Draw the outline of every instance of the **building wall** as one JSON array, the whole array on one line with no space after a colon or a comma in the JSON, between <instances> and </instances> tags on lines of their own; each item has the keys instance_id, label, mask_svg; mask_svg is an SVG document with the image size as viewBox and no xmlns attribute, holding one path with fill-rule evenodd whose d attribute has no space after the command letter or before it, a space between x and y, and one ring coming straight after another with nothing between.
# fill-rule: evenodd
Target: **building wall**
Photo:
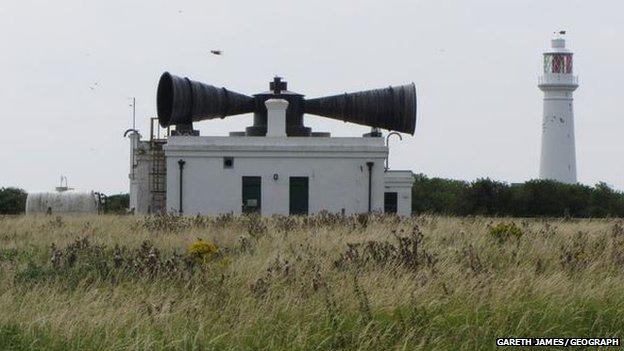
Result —
<instances>
[{"instance_id":1,"label":"building wall","mask_svg":"<svg viewBox=\"0 0 624 351\"><path fill-rule=\"evenodd\" d=\"M385 174L385 192L397 192L397 214L401 216L411 216L412 212L412 201L413 173L410 171L387 171Z\"/></svg>"},{"instance_id":2,"label":"building wall","mask_svg":"<svg viewBox=\"0 0 624 351\"><path fill-rule=\"evenodd\" d=\"M309 178L309 213L313 214L323 210L340 213L344 210L345 214L368 212L368 173L367 162L374 162L372 177L372 211L383 212L384 177L384 161L388 151L381 138L322 138L300 137L279 138L261 137L179 137L171 137L165 149L167 160L167 208L174 213L179 211L180 172L178 162L182 158L185 162L183 173L183 212L188 215L230 213L242 213L242 176L261 176L261 214L289 214L289 176L303 176ZM232 169L224 168L223 157L233 157L234 164Z\"/></svg>"},{"instance_id":3,"label":"building wall","mask_svg":"<svg viewBox=\"0 0 624 351\"><path fill-rule=\"evenodd\" d=\"M137 163L134 186L136 187L136 193L134 206L135 213L140 214L146 214L150 213L150 207L151 201L150 196L149 173L151 169L151 161L148 155L141 155L137 157Z\"/></svg>"},{"instance_id":4,"label":"building wall","mask_svg":"<svg viewBox=\"0 0 624 351\"><path fill-rule=\"evenodd\" d=\"M549 179L572 184L577 182L575 144L573 102L572 91L576 86L569 88L565 86L546 87L542 86L544 90L543 119L542 128L542 144L540 162L540 179Z\"/></svg>"},{"instance_id":5,"label":"building wall","mask_svg":"<svg viewBox=\"0 0 624 351\"><path fill-rule=\"evenodd\" d=\"M149 173L151 169L151 161L148 154L149 146L149 142L140 141L135 149L131 150L134 154L134 160L135 164L134 169L131 168L129 175L130 182L129 205L130 210L137 214L148 214L150 211L150 200L149 177Z\"/></svg>"},{"instance_id":6,"label":"building wall","mask_svg":"<svg viewBox=\"0 0 624 351\"><path fill-rule=\"evenodd\" d=\"M129 172L128 176L129 180L129 210L136 210L138 198L138 184L136 170L138 161L136 160L137 155L137 151L139 144L141 135L137 132L131 132L129 135L130 146L129 161Z\"/></svg>"}]
</instances>

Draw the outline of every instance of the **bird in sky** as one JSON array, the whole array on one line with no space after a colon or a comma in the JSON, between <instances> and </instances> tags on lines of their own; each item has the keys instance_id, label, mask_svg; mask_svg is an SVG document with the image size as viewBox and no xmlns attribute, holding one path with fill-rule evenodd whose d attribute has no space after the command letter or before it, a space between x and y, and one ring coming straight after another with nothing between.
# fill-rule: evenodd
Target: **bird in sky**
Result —
<instances>
[{"instance_id":1,"label":"bird in sky","mask_svg":"<svg viewBox=\"0 0 624 351\"><path fill-rule=\"evenodd\" d=\"M210 53L214 55L222 55L222 51L220 50L211 50Z\"/></svg>"}]
</instances>

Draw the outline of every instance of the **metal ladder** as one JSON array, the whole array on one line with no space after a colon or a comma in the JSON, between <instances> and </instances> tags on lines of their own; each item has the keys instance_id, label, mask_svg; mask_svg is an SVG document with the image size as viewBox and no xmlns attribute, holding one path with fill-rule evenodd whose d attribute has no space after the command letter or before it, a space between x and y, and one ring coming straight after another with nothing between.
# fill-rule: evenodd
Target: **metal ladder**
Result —
<instances>
[{"instance_id":1,"label":"metal ladder","mask_svg":"<svg viewBox=\"0 0 624 351\"><path fill-rule=\"evenodd\" d=\"M161 213L166 212L166 179L167 171L165 154L163 148L163 147L167 142L167 138L169 134L169 127L162 136L160 133L160 129L157 118L151 118L150 139L150 157L151 169L149 174L150 204L150 213ZM153 128L155 124L157 128Z\"/></svg>"}]
</instances>

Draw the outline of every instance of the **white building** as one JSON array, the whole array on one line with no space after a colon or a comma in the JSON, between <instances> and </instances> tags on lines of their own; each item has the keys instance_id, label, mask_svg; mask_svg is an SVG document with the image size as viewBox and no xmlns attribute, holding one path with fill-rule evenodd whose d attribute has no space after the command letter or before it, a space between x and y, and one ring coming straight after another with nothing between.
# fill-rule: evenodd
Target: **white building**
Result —
<instances>
[{"instance_id":1,"label":"white building","mask_svg":"<svg viewBox=\"0 0 624 351\"><path fill-rule=\"evenodd\" d=\"M554 180L566 183L577 183L574 126L573 99L573 92L578 88L578 79L573 74L573 53L565 47L565 39L561 36L551 40L551 46L543 55L544 59L543 74L539 79L539 87L544 93L542 132L542 143L540 163L540 178ZM566 33L561 31L561 35Z\"/></svg>"},{"instance_id":2,"label":"white building","mask_svg":"<svg viewBox=\"0 0 624 351\"><path fill-rule=\"evenodd\" d=\"M169 136L160 151L165 162L166 188L164 206L155 201L151 190L160 186L153 178L155 157L151 156L154 143L140 141L136 131L131 136L131 153L133 157L130 201L137 214L163 211L188 215L213 215L227 213L237 214L255 212L265 215L305 215L324 211L347 214L374 212L390 212L405 216L411 215L411 192L413 177L412 171L393 171L385 169L384 163L388 155L388 148L380 132L374 132L361 137L330 137L328 133L312 133L301 124L293 127L289 113L289 101L283 98L287 93L296 110L299 96L286 91L277 94L270 92L261 94L266 113L264 131L255 136L258 127L257 123L245 132L235 132L226 137L210 136L198 136L191 133ZM159 116L163 125L162 110L159 105ZM296 133L288 133L297 128Z\"/></svg>"},{"instance_id":3,"label":"white building","mask_svg":"<svg viewBox=\"0 0 624 351\"><path fill-rule=\"evenodd\" d=\"M130 141L130 164L129 181L130 185L129 198L129 209L133 212L140 214L157 213L166 211L166 162L163 147L167 141L168 130L164 131L162 136L157 126L157 119L153 118L151 120L150 136L149 140L141 140L141 136L136 130L132 129L127 130L124 135L129 137Z\"/></svg>"}]
</instances>

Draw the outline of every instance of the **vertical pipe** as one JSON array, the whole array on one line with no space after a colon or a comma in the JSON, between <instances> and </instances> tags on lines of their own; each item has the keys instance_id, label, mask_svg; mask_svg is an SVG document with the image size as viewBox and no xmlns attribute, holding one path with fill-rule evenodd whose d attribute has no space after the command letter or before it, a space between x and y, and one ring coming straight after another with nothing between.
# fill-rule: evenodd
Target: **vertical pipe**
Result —
<instances>
[{"instance_id":1,"label":"vertical pipe","mask_svg":"<svg viewBox=\"0 0 624 351\"><path fill-rule=\"evenodd\" d=\"M386 140L386 146L388 149L388 154L386 155L385 166L385 168L386 172L389 168L389 141L391 136L394 135L398 136L401 141L402 139L402 137L400 133L396 132L391 132L387 135Z\"/></svg>"},{"instance_id":2,"label":"vertical pipe","mask_svg":"<svg viewBox=\"0 0 624 351\"><path fill-rule=\"evenodd\" d=\"M181 216L183 213L183 170L185 163L186 162L182 159L181 158L178 162L179 168L179 213Z\"/></svg>"},{"instance_id":3,"label":"vertical pipe","mask_svg":"<svg viewBox=\"0 0 624 351\"><path fill-rule=\"evenodd\" d=\"M133 97L133 105L132 103L133 109L133 129L136 129L136 112L135 114L136 108L135 109L136 103L136 99L137 98Z\"/></svg>"},{"instance_id":4,"label":"vertical pipe","mask_svg":"<svg viewBox=\"0 0 624 351\"><path fill-rule=\"evenodd\" d=\"M368 168L368 173L369 177L368 182L368 213L372 213L372 170L374 163L372 162L367 162L366 164Z\"/></svg>"}]
</instances>

